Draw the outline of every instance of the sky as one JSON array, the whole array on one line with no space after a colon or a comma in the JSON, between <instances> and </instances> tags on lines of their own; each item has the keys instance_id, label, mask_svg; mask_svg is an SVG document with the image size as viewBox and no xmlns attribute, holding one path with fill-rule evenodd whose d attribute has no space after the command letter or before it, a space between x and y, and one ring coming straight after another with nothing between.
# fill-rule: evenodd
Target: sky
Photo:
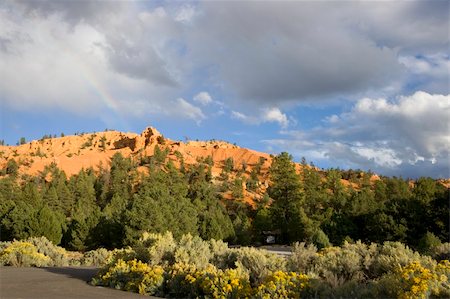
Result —
<instances>
[{"instance_id":1,"label":"sky","mask_svg":"<svg viewBox=\"0 0 450 299\"><path fill-rule=\"evenodd\" d=\"M154 126L166 137L176 140L224 140L245 147L274 154L287 151L298 161L303 157L320 168L363 169L384 175L411 178L423 176L450 177L449 1L168 1L7 1L0 2L0 139L13 145L22 137L31 140L50 134L102 131L106 129L140 133L147 126Z\"/></svg>"}]
</instances>

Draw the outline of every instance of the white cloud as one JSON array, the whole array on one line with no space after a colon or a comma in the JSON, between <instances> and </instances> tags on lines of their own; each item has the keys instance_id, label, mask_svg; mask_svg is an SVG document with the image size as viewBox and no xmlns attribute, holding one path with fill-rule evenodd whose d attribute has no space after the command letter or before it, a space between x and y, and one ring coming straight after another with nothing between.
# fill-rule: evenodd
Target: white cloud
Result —
<instances>
[{"instance_id":1,"label":"white cloud","mask_svg":"<svg viewBox=\"0 0 450 299\"><path fill-rule=\"evenodd\" d=\"M252 115L247 115L241 112L235 111L231 111L231 117L239 120L249 124L256 125L263 123L278 123L282 128L286 128L289 124L288 118L285 114L281 112L279 108L274 107L272 108L264 108L260 109L258 116Z\"/></svg>"},{"instance_id":2,"label":"white cloud","mask_svg":"<svg viewBox=\"0 0 450 299\"><path fill-rule=\"evenodd\" d=\"M196 14L196 11L194 7L190 6L182 6L177 12L175 18L176 21L184 23L190 23Z\"/></svg>"},{"instance_id":3,"label":"white cloud","mask_svg":"<svg viewBox=\"0 0 450 299\"><path fill-rule=\"evenodd\" d=\"M205 106L213 102L212 98L208 92L203 91L194 96L193 100L196 102L200 103L200 104Z\"/></svg>"},{"instance_id":4,"label":"white cloud","mask_svg":"<svg viewBox=\"0 0 450 299\"><path fill-rule=\"evenodd\" d=\"M233 109L249 103L250 108L279 106L288 101L297 101L328 98L340 95L352 97L372 91L398 90L404 81L403 72L406 67L414 75L435 76L423 86L442 93L448 67L448 56L442 56L448 48L448 26L447 6L441 3L426 4L417 2L359 3L286 2L282 4L270 2L199 2L194 4L167 3L162 7L149 8L137 1L3 1L0 10L0 55L3 70L8 70L2 88L3 96L10 105L26 107L16 103L49 102L68 110L75 110L90 104L102 106L101 100L88 81L76 75L87 70L104 91L111 91L118 102L148 101L148 106L155 105L170 111L170 99L177 98L198 88L199 80L212 84L220 91L229 93L227 105L231 106L230 98L237 99ZM413 61L418 51L423 52L426 62ZM274 120L284 126L286 122L279 113ZM433 67L437 61L442 67Z\"/></svg>"},{"instance_id":5,"label":"white cloud","mask_svg":"<svg viewBox=\"0 0 450 299\"><path fill-rule=\"evenodd\" d=\"M174 113L173 114L177 115L193 120L198 124L200 124L200 122L206 118L201 109L193 105L182 98L178 98L175 103L176 103L176 109Z\"/></svg>"},{"instance_id":6,"label":"white cloud","mask_svg":"<svg viewBox=\"0 0 450 299\"><path fill-rule=\"evenodd\" d=\"M449 81L450 71L450 60L448 54L439 52L434 54L416 56L412 55L403 56L399 57L399 62L406 67L410 75L410 80L414 82L418 89L423 89L437 93L449 93L450 91Z\"/></svg>"},{"instance_id":7,"label":"white cloud","mask_svg":"<svg viewBox=\"0 0 450 299\"><path fill-rule=\"evenodd\" d=\"M1 9L0 14L0 38L4 41L4 45L0 52L0 68L2 72L2 80L0 80L0 99L19 109L31 109L53 107L63 107L75 112L89 112L89 109L98 110L101 105L95 89L103 87L108 79L107 65L102 47L105 41L103 34L87 24L79 24L71 28L55 15L45 19L35 18L22 19L19 23L10 17L7 9ZM97 102L91 99L97 97Z\"/></svg>"},{"instance_id":8,"label":"white cloud","mask_svg":"<svg viewBox=\"0 0 450 299\"><path fill-rule=\"evenodd\" d=\"M401 164L402 160L397 157L397 153L393 150L388 148L376 148L378 149L367 147L352 147L352 151L369 160L373 160L374 163L383 167L393 168Z\"/></svg>"},{"instance_id":9,"label":"white cloud","mask_svg":"<svg viewBox=\"0 0 450 299\"><path fill-rule=\"evenodd\" d=\"M282 128L286 128L288 126L289 122L287 117L286 114L282 113L278 108L268 108L263 110L262 121L263 122L277 122Z\"/></svg>"},{"instance_id":10,"label":"white cloud","mask_svg":"<svg viewBox=\"0 0 450 299\"><path fill-rule=\"evenodd\" d=\"M165 40L165 36L177 31L172 25L176 22L161 9L139 13L134 10L134 3L113 5L114 9L99 9L96 16L88 13L87 1L73 7L74 11L68 10L72 5L65 6L49 1L37 2L9 2L0 8L0 68L2 72L0 83L0 102L19 110L58 109L85 116L105 118L144 117L149 114L158 115L170 113L175 107L166 99L178 97L178 73L174 66L182 68L182 63L175 57L169 43ZM130 15L140 16L130 19ZM127 9L115 9L120 7Z\"/></svg>"},{"instance_id":11,"label":"white cloud","mask_svg":"<svg viewBox=\"0 0 450 299\"><path fill-rule=\"evenodd\" d=\"M240 121L248 122L248 123L252 122L248 116L240 112L236 111L232 111L231 113L231 117L235 119L242 120Z\"/></svg>"},{"instance_id":12,"label":"white cloud","mask_svg":"<svg viewBox=\"0 0 450 299\"><path fill-rule=\"evenodd\" d=\"M450 162L448 158L450 153L450 95L431 94L420 91L408 96L400 96L391 100L382 98L376 99L364 98L358 101L350 111L328 117L322 126L306 131L283 131L286 138L264 141L272 147L291 151L298 156L306 155L309 159L318 157L321 161L328 160L331 165L341 165L345 167L369 169L375 170L385 174L411 176L427 175L447 177L450 169Z\"/></svg>"}]
</instances>

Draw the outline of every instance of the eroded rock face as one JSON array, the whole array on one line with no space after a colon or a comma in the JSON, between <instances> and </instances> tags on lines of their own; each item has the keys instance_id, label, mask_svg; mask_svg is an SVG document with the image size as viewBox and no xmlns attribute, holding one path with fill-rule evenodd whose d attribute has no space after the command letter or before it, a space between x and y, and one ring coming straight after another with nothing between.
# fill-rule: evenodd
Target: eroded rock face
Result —
<instances>
[{"instance_id":1,"label":"eroded rock face","mask_svg":"<svg viewBox=\"0 0 450 299\"><path fill-rule=\"evenodd\" d=\"M143 149L153 144L157 144L159 139L163 138L162 134L159 131L152 127L147 127L140 135L136 137L135 150Z\"/></svg>"},{"instance_id":2,"label":"eroded rock face","mask_svg":"<svg viewBox=\"0 0 450 299\"><path fill-rule=\"evenodd\" d=\"M113 143L114 147L114 149L120 149L128 147L129 148L133 151L136 149L136 137L134 138L125 137L121 139L116 141Z\"/></svg>"}]
</instances>

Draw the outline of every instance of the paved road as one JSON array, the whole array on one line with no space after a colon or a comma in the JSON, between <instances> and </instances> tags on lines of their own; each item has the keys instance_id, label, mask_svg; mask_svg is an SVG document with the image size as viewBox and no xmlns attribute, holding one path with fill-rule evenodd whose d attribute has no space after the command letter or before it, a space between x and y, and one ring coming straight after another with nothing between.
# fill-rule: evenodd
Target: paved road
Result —
<instances>
[{"instance_id":1,"label":"paved road","mask_svg":"<svg viewBox=\"0 0 450 299\"><path fill-rule=\"evenodd\" d=\"M268 252L276 254L280 256L288 257L288 256L292 255L292 248L291 246L277 245L266 245L258 247L258 248L267 250Z\"/></svg>"},{"instance_id":2,"label":"paved road","mask_svg":"<svg viewBox=\"0 0 450 299\"><path fill-rule=\"evenodd\" d=\"M24 268L4 267L0 267L0 299L24 299L33 298L57 299L61 298L66 299L91 298L123 298L128 299L147 298L155 298L108 288L98 287L91 286L87 283L97 271L97 268L77 267Z\"/></svg>"}]
</instances>

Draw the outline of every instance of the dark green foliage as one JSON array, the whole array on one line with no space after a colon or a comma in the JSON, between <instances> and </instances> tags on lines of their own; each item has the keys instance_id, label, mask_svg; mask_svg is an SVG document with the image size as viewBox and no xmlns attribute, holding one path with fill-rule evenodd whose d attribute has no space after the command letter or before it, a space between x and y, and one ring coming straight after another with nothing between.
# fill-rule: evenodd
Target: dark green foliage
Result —
<instances>
[{"instance_id":1,"label":"dark green foliage","mask_svg":"<svg viewBox=\"0 0 450 299\"><path fill-rule=\"evenodd\" d=\"M319 249L320 249L331 246L331 244L327 235L320 229L318 229L311 238L311 243L313 243Z\"/></svg>"},{"instance_id":2,"label":"dark green foliage","mask_svg":"<svg viewBox=\"0 0 450 299\"><path fill-rule=\"evenodd\" d=\"M186 233L197 234L197 212L194 206L187 197L188 188L186 183L178 172L174 168L170 168L168 173L158 170L144 179L140 186L139 191L134 197L129 210L126 211L126 224L125 228L126 234L126 243L134 243L143 231L162 233L166 231L171 231L176 238Z\"/></svg>"},{"instance_id":3,"label":"dark green foliage","mask_svg":"<svg viewBox=\"0 0 450 299\"><path fill-rule=\"evenodd\" d=\"M35 226L30 228L34 231L32 236L43 236L55 244L60 244L63 234L63 230L65 227L65 219L63 214L53 211L45 205L38 209L35 213L36 222L34 222Z\"/></svg>"},{"instance_id":4,"label":"dark green foliage","mask_svg":"<svg viewBox=\"0 0 450 299\"><path fill-rule=\"evenodd\" d=\"M166 148L163 150L157 145L156 144L154 151L153 159L154 159L156 166L160 166L164 164L170 149Z\"/></svg>"},{"instance_id":5,"label":"dark green foliage","mask_svg":"<svg viewBox=\"0 0 450 299\"><path fill-rule=\"evenodd\" d=\"M71 178L70 183L71 188L74 195L75 202L72 219L66 236L66 243L70 248L78 250L85 250L93 247L95 243L92 234L93 230L98 224L100 216L100 209L96 203L94 184L95 177L87 172L82 170L78 175Z\"/></svg>"},{"instance_id":6,"label":"dark green foliage","mask_svg":"<svg viewBox=\"0 0 450 299\"><path fill-rule=\"evenodd\" d=\"M419 251L422 253L428 254L432 253L434 249L440 245L442 243L439 238L434 235L433 233L429 232L427 232L420 240L418 246Z\"/></svg>"},{"instance_id":7,"label":"dark green foliage","mask_svg":"<svg viewBox=\"0 0 450 299\"><path fill-rule=\"evenodd\" d=\"M103 150L101 151L104 151L106 150L106 137L103 135L100 139L100 143L99 147Z\"/></svg>"},{"instance_id":8,"label":"dark green foliage","mask_svg":"<svg viewBox=\"0 0 450 299\"><path fill-rule=\"evenodd\" d=\"M282 153L274 158L270 171L272 183L268 190L268 194L273 200L270 210L272 217L273 228L281 230L281 237L283 241L288 243L306 238L310 233L309 220L303 209L303 205L305 200L303 188L299 176L296 172L295 167L292 161L292 157L287 153Z\"/></svg>"},{"instance_id":9,"label":"dark green foliage","mask_svg":"<svg viewBox=\"0 0 450 299\"><path fill-rule=\"evenodd\" d=\"M23 201L19 201L14 205L10 203L5 209L10 210L2 216L1 226L2 230L2 240L23 239L30 237L44 236L56 244L59 244L61 240L64 223L64 219L62 215L54 212L47 207L48 206L35 207Z\"/></svg>"},{"instance_id":10,"label":"dark green foliage","mask_svg":"<svg viewBox=\"0 0 450 299\"><path fill-rule=\"evenodd\" d=\"M231 172L234 168L234 162L233 158L230 157L224 160L224 164L223 171L227 173Z\"/></svg>"},{"instance_id":11,"label":"dark green foliage","mask_svg":"<svg viewBox=\"0 0 450 299\"><path fill-rule=\"evenodd\" d=\"M9 159L6 166L6 174L7 174L13 177L16 177L18 174L19 165L17 163L14 159Z\"/></svg>"},{"instance_id":12,"label":"dark green foliage","mask_svg":"<svg viewBox=\"0 0 450 299\"><path fill-rule=\"evenodd\" d=\"M91 147L93 143L93 138L94 140L95 135L90 135L92 136L89 136L87 141L86 142L82 144L81 149L88 148L86 147Z\"/></svg>"},{"instance_id":13,"label":"dark green foliage","mask_svg":"<svg viewBox=\"0 0 450 299\"><path fill-rule=\"evenodd\" d=\"M111 159L111 166L109 170L105 170L101 169L100 174L95 180L94 184L97 196L97 202L100 207L103 208L110 202L114 195L116 195L128 201L131 197L132 191L132 187L135 177L135 166L130 158L125 158L119 153L115 153Z\"/></svg>"},{"instance_id":14,"label":"dark green foliage","mask_svg":"<svg viewBox=\"0 0 450 299\"><path fill-rule=\"evenodd\" d=\"M371 174L358 171L342 171L334 169L324 172L302 161L302 167L296 169L289 154L284 153L274 158L270 171L270 186L266 194L259 193L264 187L259 181L264 158L255 165L246 165L246 170L234 168L234 161L230 158L225 160L223 170L219 178L212 175L213 159L209 157L199 159L195 165L185 165L181 153L174 153L181 165L179 169L167 157L169 150L156 147L154 156L147 159L148 173L137 173L139 155L128 159L117 153L113 156L108 167L100 166L98 172L91 169L83 170L69 179L53 162L36 176L18 175L18 163L11 158L2 171L3 176L0 180L0 220L1 240L21 239L36 236L44 236L71 249L84 250L101 247L115 248L136 242L142 231L161 233L171 231L176 238L186 233L206 239L223 239L236 244L252 244L263 241L264 231L282 232L280 242L285 243L300 241L315 244L318 248L343 244L345 239L366 242L402 241L415 249L431 255L444 256L448 245L439 243L449 240L449 190L435 180L423 177L412 183L400 178L384 178L375 181L371 179ZM254 210L244 202L244 185L257 200ZM355 184L344 186L340 180L344 177L350 179ZM223 193L234 196L233 200L223 199Z\"/></svg>"},{"instance_id":15,"label":"dark green foliage","mask_svg":"<svg viewBox=\"0 0 450 299\"><path fill-rule=\"evenodd\" d=\"M270 214L269 209L265 208L262 208L258 210L256 214L253 222L253 226L257 234L258 235L262 235L262 232L272 230L272 226Z\"/></svg>"},{"instance_id":16,"label":"dark green foliage","mask_svg":"<svg viewBox=\"0 0 450 299\"><path fill-rule=\"evenodd\" d=\"M232 187L232 194L233 198L238 199L243 197L243 179L239 177L238 177L234 179Z\"/></svg>"}]
</instances>

